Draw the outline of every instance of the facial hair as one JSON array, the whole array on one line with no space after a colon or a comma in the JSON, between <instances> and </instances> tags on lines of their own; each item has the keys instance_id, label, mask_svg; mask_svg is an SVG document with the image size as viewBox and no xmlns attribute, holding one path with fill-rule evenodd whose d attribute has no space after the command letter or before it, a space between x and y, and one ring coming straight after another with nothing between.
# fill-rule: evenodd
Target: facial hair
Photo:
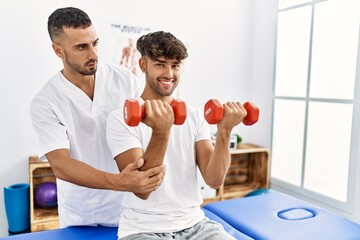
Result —
<instances>
[{"instance_id":1,"label":"facial hair","mask_svg":"<svg viewBox=\"0 0 360 240\"><path fill-rule=\"evenodd\" d=\"M97 65L95 68L88 70L87 70L79 65L71 62L69 59L67 52L65 51L64 53L65 57L65 61L70 68L74 71L81 74L86 76L90 75L94 75L95 74L97 70ZM93 59L91 59L84 64L86 65L90 63L96 63L97 61Z\"/></svg>"},{"instance_id":2,"label":"facial hair","mask_svg":"<svg viewBox=\"0 0 360 240\"><path fill-rule=\"evenodd\" d=\"M159 83L158 78L155 79L155 82L153 79L155 78L151 77L146 71L145 76L146 74L146 79L149 79L148 83L151 88L155 92L161 96L171 96L172 94L175 90L178 82L177 83L177 79L175 76L173 79L175 82L171 89L164 91L163 90L157 83ZM162 78L164 78L163 76Z\"/></svg>"}]
</instances>

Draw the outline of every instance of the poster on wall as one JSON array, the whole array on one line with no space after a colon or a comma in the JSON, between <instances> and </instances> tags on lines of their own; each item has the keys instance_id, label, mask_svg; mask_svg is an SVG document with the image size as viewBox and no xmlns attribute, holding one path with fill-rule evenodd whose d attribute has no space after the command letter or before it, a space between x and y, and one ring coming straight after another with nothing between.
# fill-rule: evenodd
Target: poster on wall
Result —
<instances>
[{"instance_id":1,"label":"poster on wall","mask_svg":"<svg viewBox=\"0 0 360 240\"><path fill-rule=\"evenodd\" d=\"M139 67L138 61L140 57L140 54L136 48L136 42L141 36L150 32L150 28L145 26L133 26L117 23L111 23L111 22L103 25L101 29L104 30L101 41L102 44L100 50L101 58L106 62L115 65L119 65L123 66L127 68L131 71L140 79L144 80L144 76Z\"/></svg>"}]
</instances>

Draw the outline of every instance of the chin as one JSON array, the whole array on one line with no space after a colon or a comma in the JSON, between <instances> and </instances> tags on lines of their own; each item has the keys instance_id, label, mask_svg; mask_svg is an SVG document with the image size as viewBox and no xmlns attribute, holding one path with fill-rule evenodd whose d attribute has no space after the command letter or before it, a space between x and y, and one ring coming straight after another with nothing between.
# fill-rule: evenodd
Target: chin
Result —
<instances>
[{"instance_id":1,"label":"chin","mask_svg":"<svg viewBox=\"0 0 360 240\"><path fill-rule=\"evenodd\" d=\"M90 70L85 72L85 73L82 74L86 75L94 75L96 73L97 69L98 68L94 68Z\"/></svg>"}]
</instances>

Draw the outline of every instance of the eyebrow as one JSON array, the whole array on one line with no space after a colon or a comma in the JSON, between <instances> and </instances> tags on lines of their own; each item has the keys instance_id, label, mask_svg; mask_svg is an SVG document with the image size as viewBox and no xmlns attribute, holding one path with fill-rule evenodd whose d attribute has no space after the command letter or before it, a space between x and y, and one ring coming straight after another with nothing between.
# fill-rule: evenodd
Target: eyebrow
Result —
<instances>
[{"instance_id":1,"label":"eyebrow","mask_svg":"<svg viewBox=\"0 0 360 240\"><path fill-rule=\"evenodd\" d=\"M80 43L78 44L73 45L75 46L81 46L88 45L88 43ZM92 42L92 44L95 43L99 42L99 38L96 39L96 40Z\"/></svg>"},{"instance_id":2,"label":"eyebrow","mask_svg":"<svg viewBox=\"0 0 360 240\"><path fill-rule=\"evenodd\" d=\"M158 59L154 59L154 61L162 63L166 63L166 59L165 61L163 60ZM173 63L170 64L180 64L181 62L182 61L177 61L177 60Z\"/></svg>"}]
</instances>

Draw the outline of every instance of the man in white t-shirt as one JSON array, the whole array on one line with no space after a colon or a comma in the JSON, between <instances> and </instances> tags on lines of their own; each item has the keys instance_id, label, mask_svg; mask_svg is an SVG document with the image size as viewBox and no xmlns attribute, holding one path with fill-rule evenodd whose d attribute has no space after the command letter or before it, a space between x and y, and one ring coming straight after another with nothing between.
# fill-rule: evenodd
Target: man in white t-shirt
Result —
<instances>
[{"instance_id":1,"label":"man in white t-shirt","mask_svg":"<svg viewBox=\"0 0 360 240\"><path fill-rule=\"evenodd\" d=\"M112 157L106 141L106 121L110 112L122 106L125 99L139 96L141 89L137 80L127 68L98 64L98 43L99 39L88 15L80 9L69 7L58 9L51 14L48 20L48 29L54 52L63 62L64 68L48 81L31 102L30 111L33 124L39 138L40 146L39 158L48 160L57 178L58 200L58 207L61 227L76 225L94 225L117 226L122 209L121 204L124 190L143 194L157 189L163 180L165 170L164 166L153 168L146 171L138 171L144 165L144 160L139 158L131 164L120 173Z\"/></svg>"},{"instance_id":2,"label":"man in white t-shirt","mask_svg":"<svg viewBox=\"0 0 360 240\"><path fill-rule=\"evenodd\" d=\"M167 166L165 177L159 188L146 194L125 193L123 204L124 209L121 215L119 224L118 237L123 240L142 239L204 239L208 240L217 239L222 240L234 238L224 231L221 225L206 218L201 208L202 200L197 182L197 169L198 167L206 183L213 188L221 187L230 164L229 142L232 128L241 122L247 114L241 103L229 102L224 105L224 118L217 126L217 136L215 145L212 144L210 130L201 110L187 106L187 118L183 125L173 125L175 116L170 105L173 99L172 94L180 81L182 61L187 57L187 51L183 43L170 33L159 31L142 36L137 42L137 48L142 56L139 62L141 70L146 74L146 86L138 101L144 105L146 114L141 123L135 127L128 127L124 121L122 109L115 110L110 114L107 124L107 139L110 149L119 169L123 169L140 157L144 158L145 164L140 170L163 164Z\"/></svg>"}]
</instances>

